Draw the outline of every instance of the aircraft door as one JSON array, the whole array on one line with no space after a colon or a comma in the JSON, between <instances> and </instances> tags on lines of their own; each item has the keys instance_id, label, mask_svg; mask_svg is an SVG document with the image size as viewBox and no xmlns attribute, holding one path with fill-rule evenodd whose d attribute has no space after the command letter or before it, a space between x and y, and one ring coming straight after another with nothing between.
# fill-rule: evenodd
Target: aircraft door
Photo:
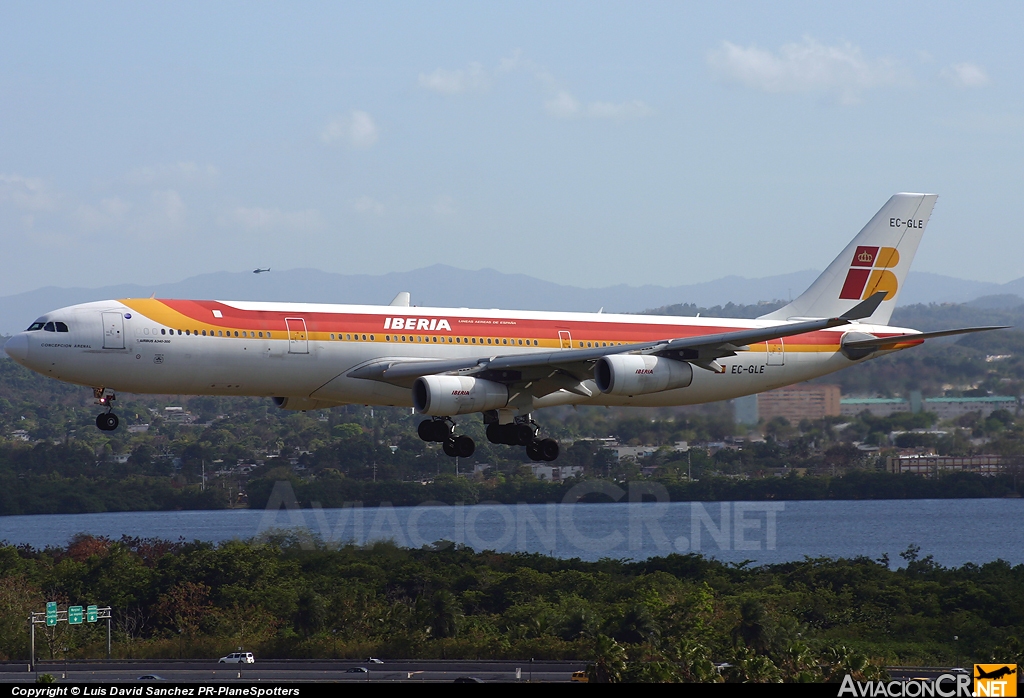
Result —
<instances>
[{"instance_id":1,"label":"aircraft door","mask_svg":"<svg viewBox=\"0 0 1024 698\"><path fill-rule=\"evenodd\" d=\"M570 332L567 330L559 331L559 340L561 349L572 349L572 341Z\"/></svg>"},{"instance_id":2,"label":"aircraft door","mask_svg":"<svg viewBox=\"0 0 1024 698\"><path fill-rule=\"evenodd\" d=\"M103 348L108 349L125 349L124 334L124 323L123 314L116 312L102 312L103 332Z\"/></svg>"},{"instance_id":3,"label":"aircraft door","mask_svg":"<svg viewBox=\"0 0 1024 698\"><path fill-rule=\"evenodd\" d=\"M785 363L785 355L784 338L767 341L767 365L772 366L783 366Z\"/></svg>"},{"instance_id":4,"label":"aircraft door","mask_svg":"<svg viewBox=\"0 0 1024 698\"><path fill-rule=\"evenodd\" d=\"M289 342L289 348L288 350L290 354L308 354L308 336L305 322L303 318L286 318L285 321L287 329Z\"/></svg>"}]
</instances>

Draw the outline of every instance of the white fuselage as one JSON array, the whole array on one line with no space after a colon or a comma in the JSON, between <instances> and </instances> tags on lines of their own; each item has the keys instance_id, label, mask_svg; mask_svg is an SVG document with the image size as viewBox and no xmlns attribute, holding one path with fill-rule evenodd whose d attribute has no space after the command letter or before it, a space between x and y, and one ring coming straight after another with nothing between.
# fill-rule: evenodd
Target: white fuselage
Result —
<instances>
[{"instance_id":1,"label":"white fuselage","mask_svg":"<svg viewBox=\"0 0 1024 698\"><path fill-rule=\"evenodd\" d=\"M348 376L353 369L384 359L445 359L496 356L687 337L777 325L778 321L707 318L374 306L127 299L74 305L49 313L7 343L7 354L30 369L62 381L131 393L289 397L299 409L350 403L380 405L412 406L410 387ZM695 369L691 385L683 388L632 396L605 395L590 385L592 396L561 390L536 398L520 412L561 404L660 406L703 403L752 394L825 375L855 363L838 351L847 326L759 344L718 362L725 371ZM892 335L913 332L887 326L857 325L857 332Z\"/></svg>"}]
</instances>

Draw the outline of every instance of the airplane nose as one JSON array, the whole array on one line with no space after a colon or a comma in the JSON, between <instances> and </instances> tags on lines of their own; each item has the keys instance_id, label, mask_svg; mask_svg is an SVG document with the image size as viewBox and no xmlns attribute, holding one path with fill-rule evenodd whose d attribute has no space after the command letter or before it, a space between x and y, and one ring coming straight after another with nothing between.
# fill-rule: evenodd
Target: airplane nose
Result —
<instances>
[{"instance_id":1,"label":"airplane nose","mask_svg":"<svg viewBox=\"0 0 1024 698\"><path fill-rule=\"evenodd\" d=\"M28 337L22 333L14 336L5 343L4 349L7 354L14 360L19 363L27 362L29 350L29 344Z\"/></svg>"}]
</instances>

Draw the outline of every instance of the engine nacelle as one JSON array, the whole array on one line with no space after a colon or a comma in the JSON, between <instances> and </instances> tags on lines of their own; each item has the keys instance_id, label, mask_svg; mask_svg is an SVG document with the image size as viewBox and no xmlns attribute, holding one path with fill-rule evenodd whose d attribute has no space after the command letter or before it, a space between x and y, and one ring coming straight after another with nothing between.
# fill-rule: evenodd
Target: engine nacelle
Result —
<instances>
[{"instance_id":1,"label":"engine nacelle","mask_svg":"<svg viewBox=\"0 0 1024 698\"><path fill-rule=\"evenodd\" d=\"M693 371L690 363L648 355L611 355L600 358L595 366L595 381L598 388L602 393L613 395L639 395L686 387L692 383Z\"/></svg>"},{"instance_id":2,"label":"engine nacelle","mask_svg":"<svg viewBox=\"0 0 1024 698\"><path fill-rule=\"evenodd\" d=\"M418 378L413 385L412 392L414 407L418 413L434 416L447 416L492 410L505 407L509 399L508 389L505 385L491 381L461 376L431 375Z\"/></svg>"},{"instance_id":3,"label":"engine nacelle","mask_svg":"<svg viewBox=\"0 0 1024 698\"><path fill-rule=\"evenodd\" d=\"M285 410L302 411L325 409L338 405L338 403L314 399L306 397L273 397L273 402L277 407Z\"/></svg>"}]
</instances>

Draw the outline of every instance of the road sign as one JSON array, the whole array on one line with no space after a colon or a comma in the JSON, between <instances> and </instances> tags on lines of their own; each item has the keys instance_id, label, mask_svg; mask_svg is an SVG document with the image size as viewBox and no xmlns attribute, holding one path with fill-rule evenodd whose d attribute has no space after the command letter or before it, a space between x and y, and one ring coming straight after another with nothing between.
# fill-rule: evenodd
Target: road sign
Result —
<instances>
[{"instance_id":1,"label":"road sign","mask_svg":"<svg viewBox=\"0 0 1024 698\"><path fill-rule=\"evenodd\" d=\"M86 609L86 621L90 623L97 622L98 616L98 607L95 605L89 605Z\"/></svg>"},{"instance_id":2,"label":"road sign","mask_svg":"<svg viewBox=\"0 0 1024 698\"><path fill-rule=\"evenodd\" d=\"M57 623L57 602L47 602L46 607L46 626L55 626Z\"/></svg>"},{"instance_id":3,"label":"road sign","mask_svg":"<svg viewBox=\"0 0 1024 698\"><path fill-rule=\"evenodd\" d=\"M83 621L83 608L80 606L70 606L68 609L68 624L81 624Z\"/></svg>"}]
</instances>

